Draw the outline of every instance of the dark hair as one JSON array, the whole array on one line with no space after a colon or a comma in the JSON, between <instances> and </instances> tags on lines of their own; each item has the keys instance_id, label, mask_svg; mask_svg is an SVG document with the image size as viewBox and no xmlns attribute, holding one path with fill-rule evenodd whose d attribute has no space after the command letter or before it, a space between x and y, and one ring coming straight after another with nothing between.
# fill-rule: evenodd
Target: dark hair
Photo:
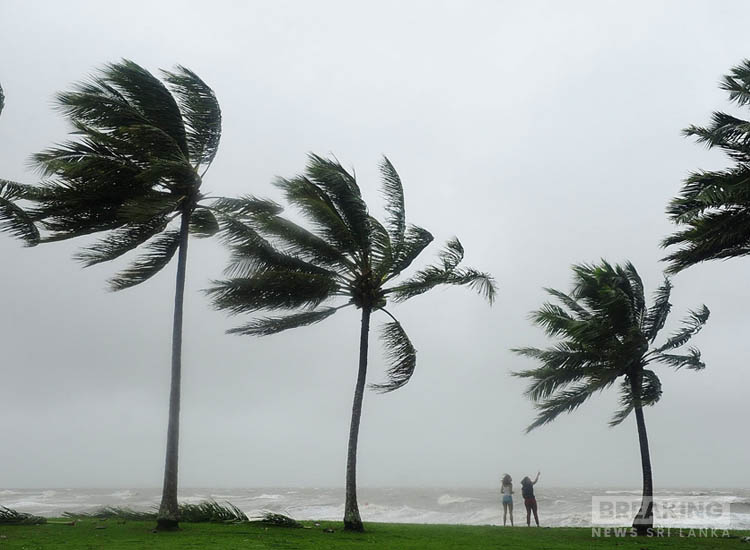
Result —
<instances>
[{"instance_id":1,"label":"dark hair","mask_svg":"<svg viewBox=\"0 0 750 550\"><path fill-rule=\"evenodd\" d=\"M510 485L512 481L512 480L510 475L506 473L506 474L503 475L502 480L502 484L505 485Z\"/></svg>"},{"instance_id":2,"label":"dark hair","mask_svg":"<svg viewBox=\"0 0 750 550\"><path fill-rule=\"evenodd\" d=\"M520 483L525 486L526 485L531 485L532 483L529 477L527 476L523 478Z\"/></svg>"}]
</instances>

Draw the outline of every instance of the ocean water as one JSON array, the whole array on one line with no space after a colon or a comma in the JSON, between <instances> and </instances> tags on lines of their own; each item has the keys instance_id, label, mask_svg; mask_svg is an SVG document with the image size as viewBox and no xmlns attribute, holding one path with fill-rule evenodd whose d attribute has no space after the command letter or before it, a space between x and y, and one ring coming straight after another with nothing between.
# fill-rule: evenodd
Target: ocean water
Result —
<instances>
[{"instance_id":1,"label":"ocean water","mask_svg":"<svg viewBox=\"0 0 750 550\"><path fill-rule=\"evenodd\" d=\"M360 511L364 521L381 522L457 524L478 525L502 525L502 516L499 489L476 489L360 488L358 492ZM235 504L250 517L257 517L264 511L275 511L301 520L339 520L343 515L344 489L316 488L250 488L218 489L181 489L179 496L180 502L195 503L208 499ZM64 512L89 512L106 505L129 507L138 510L151 510L159 504L160 493L159 489L0 489L0 505L24 512L56 518ZM670 519L656 522L662 526L745 529L750 529L750 490L718 491L680 489L662 491L655 496L657 505L662 504L705 501L723 506L724 515L709 517L704 514L681 513L679 506L674 508ZM592 526L592 498L610 499L621 502L639 503L640 490L620 490L549 488L539 484L536 490L541 526ZM514 499L516 524L526 523L523 501L518 494Z\"/></svg>"}]
</instances>

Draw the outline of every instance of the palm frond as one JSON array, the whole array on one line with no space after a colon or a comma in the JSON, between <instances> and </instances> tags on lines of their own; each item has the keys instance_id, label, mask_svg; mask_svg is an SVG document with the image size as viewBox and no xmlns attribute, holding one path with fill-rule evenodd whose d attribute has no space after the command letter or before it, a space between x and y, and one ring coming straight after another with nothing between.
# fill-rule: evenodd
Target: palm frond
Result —
<instances>
[{"instance_id":1,"label":"palm frond","mask_svg":"<svg viewBox=\"0 0 750 550\"><path fill-rule=\"evenodd\" d=\"M221 111L216 97L212 89L192 71L182 66L178 66L174 72L163 71L166 80L170 85L172 91L178 99L185 126L187 142L190 158L194 165L210 165L217 153L221 136Z\"/></svg>"},{"instance_id":2,"label":"palm frond","mask_svg":"<svg viewBox=\"0 0 750 550\"><path fill-rule=\"evenodd\" d=\"M232 198L223 197L215 199L211 204L211 208L227 214L235 216L245 216L249 217L262 216L274 216L279 214L283 211L282 207L273 201L256 197L252 195L243 195L243 196Z\"/></svg>"},{"instance_id":3,"label":"palm frond","mask_svg":"<svg viewBox=\"0 0 750 550\"><path fill-rule=\"evenodd\" d=\"M362 251L368 250L370 246L370 236L367 206L362 198L359 187L354 176L344 169L338 161L325 158L311 153L305 172L310 181L325 193L336 208L339 214L346 224L352 237Z\"/></svg>"},{"instance_id":4,"label":"palm frond","mask_svg":"<svg viewBox=\"0 0 750 550\"><path fill-rule=\"evenodd\" d=\"M730 206L740 206L747 203L750 198L750 171L743 163L725 170L711 171L700 170L692 173L685 179L679 195L671 200L667 208L667 214L673 222L680 224L691 222L705 212Z\"/></svg>"},{"instance_id":5,"label":"palm frond","mask_svg":"<svg viewBox=\"0 0 750 550\"><path fill-rule=\"evenodd\" d=\"M737 66L732 69L730 75L726 75L720 84L720 88L730 92L730 99L739 105L744 106L750 103L750 60L746 59Z\"/></svg>"},{"instance_id":6,"label":"palm frond","mask_svg":"<svg viewBox=\"0 0 750 550\"><path fill-rule=\"evenodd\" d=\"M565 293L552 288L546 288L545 286L544 291L558 299L566 307L576 314L579 318L584 320L591 318L591 312L588 311L585 306L581 305L578 301Z\"/></svg>"},{"instance_id":7,"label":"palm frond","mask_svg":"<svg viewBox=\"0 0 750 550\"><path fill-rule=\"evenodd\" d=\"M405 233L406 229L405 212L405 205L403 187L400 177L392 164L388 158L384 156L380 165L380 169L383 185L382 193L385 200L385 209L387 213L386 224L392 245L393 253L394 258L400 258L404 244Z\"/></svg>"},{"instance_id":8,"label":"palm frond","mask_svg":"<svg viewBox=\"0 0 750 550\"><path fill-rule=\"evenodd\" d=\"M265 309L270 310L304 308L313 309L337 294L339 286L335 279L324 273L311 273L299 271L268 269L247 278L238 278L214 282L214 286L206 291L211 298L215 308L225 310L233 314L250 313Z\"/></svg>"},{"instance_id":9,"label":"palm frond","mask_svg":"<svg viewBox=\"0 0 750 550\"><path fill-rule=\"evenodd\" d=\"M260 215L252 218L252 224L261 232L279 242L284 251L289 254L296 255L307 261L333 268L347 270L352 273L357 269L351 258L330 243L301 226L287 219L277 215Z\"/></svg>"},{"instance_id":10,"label":"palm frond","mask_svg":"<svg viewBox=\"0 0 750 550\"><path fill-rule=\"evenodd\" d=\"M236 506L228 502L225 504L220 504L213 500L208 500L196 504L186 503L181 503L178 508L180 521L191 523L242 523L250 521L246 514Z\"/></svg>"},{"instance_id":11,"label":"palm frond","mask_svg":"<svg viewBox=\"0 0 750 550\"><path fill-rule=\"evenodd\" d=\"M271 317L257 318L242 326L228 330L228 334L234 334L256 336L267 336L291 329L318 323L328 318L345 305L337 307L329 307L314 311L302 311L304 312L278 317Z\"/></svg>"},{"instance_id":12,"label":"palm frond","mask_svg":"<svg viewBox=\"0 0 750 550\"><path fill-rule=\"evenodd\" d=\"M130 266L117 274L109 280L110 288L116 292L142 283L156 274L167 265L179 247L180 241L180 232L176 230L168 230L154 238L146 245L147 252L138 257Z\"/></svg>"},{"instance_id":13,"label":"palm frond","mask_svg":"<svg viewBox=\"0 0 750 550\"><path fill-rule=\"evenodd\" d=\"M186 158L189 156L186 131L179 107L175 99L165 85L148 71L130 60L122 60L121 62L107 65L99 78L93 82L95 94L78 91L71 94L60 94L60 109L70 116L104 129L114 129L133 125L134 120L127 120L131 115L131 109L137 113L138 119L146 121L166 134L179 146ZM112 98L126 101L130 109L123 109L127 121L113 120Z\"/></svg>"},{"instance_id":14,"label":"palm frond","mask_svg":"<svg viewBox=\"0 0 750 550\"><path fill-rule=\"evenodd\" d=\"M231 503L220 504L213 500L209 500L197 503L180 503L178 508L180 521L190 523L240 523L249 521L245 513L236 506ZM149 511L134 510L126 507L112 506L107 506L88 512L63 512L62 517L76 519L115 519L133 521L151 521L157 518L157 510Z\"/></svg>"},{"instance_id":15,"label":"palm frond","mask_svg":"<svg viewBox=\"0 0 750 550\"><path fill-rule=\"evenodd\" d=\"M527 433L552 421L562 414L573 412L597 392L602 390L614 383L616 377L605 377L601 379L589 379L583 383L571 385L565 389L561 389L557 391L551 396L535 404L535 408L538 412L536 419L525 429Z\"/></svg>"},{"instance_id":16,"label":"palm frond","mask_svg":"<svg viewBox=\"0 0 750 550\"><path fill-rule=\"evenodd\" d=\"M62 517L72 519L115 519L131 521L148 521L155 520L157 516L156 511L146 511L134 510L128 507L112 506L106 506L86 512L85 511L71 512L66 511L62 513Z\"/></svg>"},{"instance_id":17,"label":"palm frond","mask_svg":"<svg viewBox=\"0 0 750 550\"><path fill-rule=\"evenodd\" d=\"M682 245L680 248L662 259L668 262L667 273L673 274L698 263L709 260L741 257L750 254L750 209L739 207L716 210L704 213L685 224L686 229L677 232L662 241L662 246Z\"/></svg>"},{"instance_id":18,"label":"palm frond","mask_svg":"<svg viewBox=\"0 0 750 550\"><path fill-rule=\"evenodd\" d=\"M648 311L644 319L643 326L643 334L650 343L653 343L659 333L665 324L672 306L669 300L673 286L667 277L662 284L657 290L654 295L654 303Z\"/></svg>"},{"instance_id":19,"label":"palm frond","mask_svg":"<svg viewBox=\"0 0 750 550\"><path fill-rule=\"evenodd\" d=\"M413 262L434 239L433 235L425 229L415 225L409 225L405 231L403 243L397 255L394 254L394 259L389 278L393 278L409 267Z\"/></svg>"},{"instance_id":20,"label":"palm frond","mask_svg":"<svg viewBox=\"0 0 750 550\"><path fill-rule=\"evenodd\" d=\"M496 287L494 279L491 275L472 269L455 269L447 272L443 267L429 266L418 271L410 278L401 282L393 287L385 290L395 302L402 302L426 292L440 285L449 285L468 286L480 294L492 305L496 292Z\"/></svg>"},{"instance_id":21,"label":"palm frond","mask_svg":"<svg viewBox=\"0 0 750 550\"><path fill-rule=\"evenodd\" d=\"M540 361L542 366L532 369L511 372L516 377L530 379L530 383L524 393L527 397L536 402L549 398L556 391L568 385L584 380L592 373L596 373L599 367L596 355L582 350L577 350L565 343L561 343L550 349L526 348L513 348L511 352Z\"/></svg>"},{"instance_id":22,"label":"palm frond","mask_svg":"<svg viewBox=\"0 0 750 550\"><path fill-rule=\"evenodd\" d=\"M264 525L276 527L291 528L303 528L304 525L290 517L285 515L269 511L265 511L258 520L253 520Z\"/></svg>"},{"instance_id":23,"label":"palm frond","mask_svg":"<svg viewBox=\"0 0 750 550\"><path fill-rule=\"evenodd\" d=\"M393 250L389 232L386 229L378 220L369 215L369 221L371 229L371 235L370 239L371 243L370 250L371 261L372 267L376 274L378 280L382 281L391 269L393 264Z\"/></svg>"},{"instance_id":24,"label":"palm frond","mask_svg":"<svg viewBox=\"0 0 750 550\"><path fill-rule=\"evenodd\" d=\"M0 180L0 232L6 232L13 236L22 240L26 246L32 246L38 243L40 239L40 235L39 230L32 215L26 211L16 203L16 199L22 199L26 197L25 186L4 180Z\"/></svg>"},{"instance_id":25,"label":"palm frond","mask_svg":"<svg viewBox=\"0 0 750 550\"><path fill-rule=\"evenodd\" d=\"M26 513L18 512L17 511L0 505L0 525L35 525L44 524L47 522L46 518Z\"/></svg>"},{"instance_id":26,"label":"palm frond","mask_svg":"<svg viewBox=\"0 0 750 550\"><path fill-rule=\"evenodd\" d=\"M165 217L151 219L143 223L131 223L110 232L106 237L76 253L73 258L83 263L85 267L113 260L138 247L165 229L168 222Z\"/></svg>"},{"instance_id":27,"label":"palm frond","mask_svg":"<svg viewBox=\"0 0 750 550\"><path fill-rule=\"evenodd\" d=\"M386 358L390 365L387 371L387 382L379 384L371 384L370 388L381 393L387 393L399 389L408 383L414 372L416 365L416 350L399 322L393 317L393 321L384 325L381 331L380 338L386 349Z\"/></svg>"},{"instance_id":28,"label":"palm frond","mask_svg":"<svg viewBox=\"0 0 750 550\"><path fill-rule=\"evenodd\" d=\"M327 242L343 252L357 254L359 247L349 227L329 197L311 181L302 175L296 178L290 179L279 178L273 183L283 191L287 200L302 211L305 216L311 221L314 230Z\"/></svg>"},{"instance_id":29,"label":"palm frond","mask_svg":"<svg viewBox=\"0 0 750 550\"><path fill-rule=\"evenodd\" d=\"M225 270L226 274L232 277L249 277L265 270L286 271L299 271L336 277L335 273L291 254L287 254L278 250L252 227L238 219L224 216L222 224L222 240L230 247L231 253L229 264Z\"/></svg>"},{"instance_id":30,"label":"palm frond","mask_svg":"<svg viewBox=\"0 0 750 550\"><path fill-rule=\"evenodd\" d=\"M661 399L663 391L661 382L657 375L653 370L645 369L640 372L641 379L640 394L634 397L629 376L622 380L620 390L620 408L613 416L609 423L610 427L616 426L622 423L636 407L638 402L642 406L653 406Z\"/></svg>"},{"instance_id":31,"label":"palm frond","mask_svg":"<svg viewBox=\"0 0 750 550\"><path fill-rule=\"evenodd\" d=\"M220 231L220 225L213 213L207 208L197 207L192 213L190 217L190 226L189 228L190 234L200 238L205 238L210 237L216 234Z\"/></svg>"},{"instance_id":32,"label":"palm frond","mask_svg":"<svg viewBox=\"0 0 750 550\"><path fill-rule=\"evenodd\" d=\"M175 194L160 192L147 192L125 200L120 208L118 213L121 220L125 223L143 223L158 217L162 217L167 215L176 211L185 198Z\"/></svg>"},{"instance_id":33,"label":"palm frond","mask_svg":"<svg viewBox=\"0 0 750 550\"><path fill-rule=\"evenodd\" d=\"M613 415L609 423L610 428L620 425L631 414L634 409L634 402L632 393L632 389L629 380L626 376L620 383L620 397L619 401L620 407Z\"/></svg>"},{"instance_id":34,"label":"palm frond","mask_svg":"<svg viewBox=\"0 0 750 550\"><path fill-rule=\"evenodd\" d=\"M709 309L704 305L697 311L690 311L687 318L682 323L682 328L674 333L664 344L656 349L657 353L678 348L686 343L696 334L702 329L709 317L710 313Z\"/></svg>"},{"instance_id":35,"label":"palm frond","mask_svg":"<svg viewBox=\"0 0 750 550\"><path fill-rule=\"evenodd\" d=\"M705 364L701 359L701 353L698 349L691 347L688 350L688 355L660 353L656 354L656 360L666 364L678 370L684 367L691 370L702 370L705 368Z\"/></svg>"}]
</instances>

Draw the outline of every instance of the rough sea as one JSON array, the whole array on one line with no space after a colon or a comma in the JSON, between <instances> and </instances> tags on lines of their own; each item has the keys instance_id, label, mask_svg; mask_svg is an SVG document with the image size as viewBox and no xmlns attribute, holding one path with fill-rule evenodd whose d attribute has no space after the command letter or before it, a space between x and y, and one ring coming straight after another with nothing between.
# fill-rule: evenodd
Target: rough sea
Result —
<instances>
[{"instance_id":1,"label":"rough sea","mask_svg":"<svg viewBox=\"0 0 750 550\"><path fill-rule=\"evenodd\" d=\"M357 493L363 521L382 522L484 525L503 525L499 489L472 489L360 488ZM344 489L312 488L240 488L232 489L205 488L180 490L180 502L195 503L208 499L235 504L250 517L257 517L264 511L279 512L301 520L338 520L343 516ZM104 506L118 506L141 510L153 510L161 498L159 489L94 489L64 488L60 489L0 489L0 506L48 517L59 517L64 512L90 512ZM719 490L681 489L662 491L655 496L656 506L672 507L669 520L656 521L657 525L678 527L750 529L750 490ZM541 526L592 526L592 498L619 503L629 502L636 506L640 499L638 490L618 490L551 488L539 484L536 489ZM518 494L514 500L516 525L525 523L524 500ZM700 503L708 503L720 513L704 514Z\"/></svg>"}]
</instances>

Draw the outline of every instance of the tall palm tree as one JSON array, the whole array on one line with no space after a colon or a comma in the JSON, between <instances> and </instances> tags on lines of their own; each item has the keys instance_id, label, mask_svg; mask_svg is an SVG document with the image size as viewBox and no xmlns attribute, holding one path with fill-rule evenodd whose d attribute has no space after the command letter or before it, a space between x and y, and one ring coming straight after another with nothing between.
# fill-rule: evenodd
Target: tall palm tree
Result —
<instances>
[{"instance_id":1,"label":"tall palm tree","mask_svg":"<svg viewBox=\"0 0 750 550\"><path fill-rule=\"evenodd\" d=\"M26 198L30 190L28 186L5 180L0 178L0 232L6 232L22 240L28 247L38 243L39 237L39 231L30 214L18 205L18 201ZM0 115L4 107L4 91L0 85Z\"/></svg>"},{"instance_id":2,"label":"tall palm tree","mask_svg":"<svg viewBox=\"0 0 750 550\"><path fill-rule=\"evenodd\" d=\"M390 392L403 386L411 379L416 363L416 351L399 321L386 308L388 302L402 302L440 285L469 285L491 302L496 294L492 276L473 269L459 267L465 251L457 239L450 240L439 254L440 263L419 270L407 279L397 282L397 278L434 239L424 228L406 224L402 183L392 164L385 158L380 166L387 215L384 225L370 215L355 178L336 161L311 155L304 174L291 179L279 179L275 185L283 191L288 202L298 208L309 222L309 230L281 216L282 208L273 203L249 197L235 205L246 212L244 223L232 222L225 224L225 237L232 251L227 280L219 281L209 291L216 307L234 314L284 310L294 311L289 315L259 317L229 332L237 334L263 336L320 322L342 309L352 306L361 310L359 366L352 409L346 475L345 529L363 531L356 495L356 462L360 420L366 378L370 322L372 313L381 312L388 318L381 333L390 365L387 382L370 386L377 391Z\"/></svg>"},{"instance_id":3,"label":"tall palm tree","mask_svg":"<svg viewBox=\"0 0 750 550\"><path fill-rule=\"evenodd\" d=\"M670 202L667 212L672 221L681 226L680 230L663 240L662 245L666 247L676 245L681 247L664 258L669 262L668 271L674 273L706 260L734 258L750 255L750 122L722 112L714 112L709 127L691 126L684 130L685 135L694 137L709 148L719 147L736 163L732 167L724 170L694 172L686 179L679 195ZM729 99L740 107L747 107L750 103L750 60L745 60L720 82L720 88L729 92Z\"/></svg>"},{"instance_id":4,"label":"tall palm tree","mask_svg":"<svg viewBox=\"0 0 750 550\"><path fill-rule=\"evenodd\" d=\"M706 306L690 312L680 329L658 347L654 343L667 318L671 308L669 300L672 286L667 278L657 291L652 307L646 306L642 281L633 265L629 262L622 266L602 262L598 265L578 265L573 267L574 285L570 295L550 288L545 290L561 304L547 303L531 315L532 321L551 337L559 340L555 346L547 349L529 348L514 349L514 353L531 358L542 364L537 368L515 372L515 376L530 379L526 394L535 404L539 416L527 427L527 432L552 421L562 413L574 411L594 394L607 388L619 381L620 407L611 420L610 426L618 425L635 412L640 449L643 478L642 503L633 525L639 534L645 534L653 525L653 488L651 463L643 407L656 404L662 396L662 386L658 376L649 366L658 362L677 369L701 370L705 367L698 349L690 347L684 354L672 353L684 345L702 328L709 316Z\"/></svg>"},{"instance_id":5,"label":"tall palm tree","mask_svg":"<svg viewBox=\"0 0 750 550\"><path fill-rule=\"evenodd\" d=\"M213 91L195 73L179 65L174 72L161 71L166 84L131 60L106 65L93 79L57 96L58 107L74 127L73 139L36 155L34 159L46 180L37 191L35 216L49 233L43 242L62 240L97 233L105 236L76 255L85 267L114 260L135 249L145 250L131 265L109 280L111 290L122 290L142 283L161 271L177 253L177 267L172 344L171 386L163 494L158 516L158 529L175 529L178 525L177 485L183 302L189 233L202 237L215 234L220 226L200 191L202 181L217 152L221 133L221 112Z\"/></svg>"}]
</instances>

